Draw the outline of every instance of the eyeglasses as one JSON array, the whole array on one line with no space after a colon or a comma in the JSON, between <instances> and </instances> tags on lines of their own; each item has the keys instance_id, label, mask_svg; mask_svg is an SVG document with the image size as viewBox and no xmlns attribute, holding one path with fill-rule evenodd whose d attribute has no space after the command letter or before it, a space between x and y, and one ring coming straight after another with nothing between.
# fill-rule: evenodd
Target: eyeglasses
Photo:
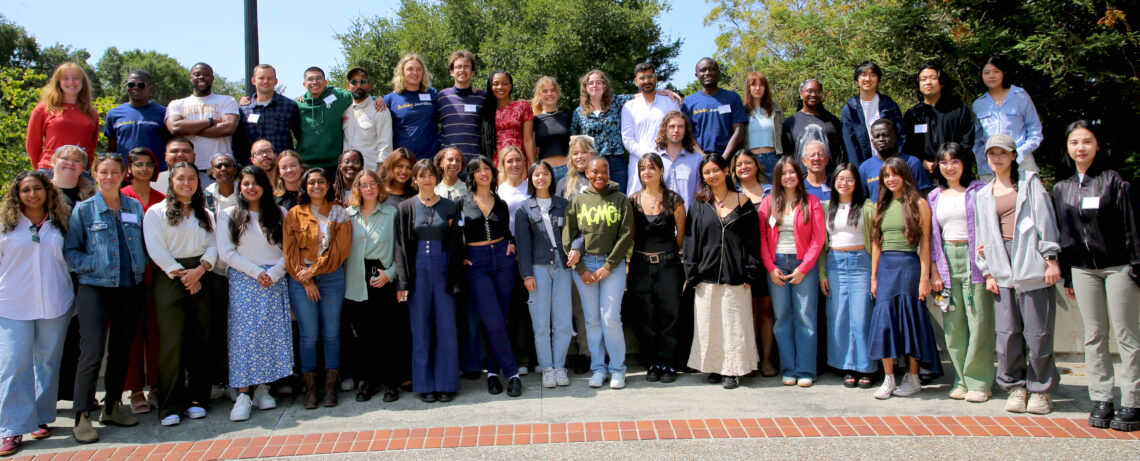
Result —
<instances>
[{"instance_id":1,"label":"eyeglasses","mask_svg":"<svg viewBox=\"0 0 1140 461\"><path fill-rule=\"evenodd\" d=\"M944 160L939 162L939 165L943 167L958 166L962 165L961 164L961 160L957 159L952 159L948 160Z\"/></svg>"},{"instance_id":2,"label":"eyeglasses","mask_svg":"<svg viewBox=\"0 0 1140 461\"><path fill-rule=\"evenodd\" d=\"M276 153L271 150L260 150L252 153L253 158L254 157L266 157L276 155L274 154Z\"/></svg>"},{"instance_id":3,"label":"eyeglasses","mask_svg":"<svg viewBox=\"0 0 1140 461\"><path fill-rule=\"evenodd\" d=\"M473 67L468 65L454 65L451 70L467 70L469 71L473 69Z\"/></svg>"},{"instance_id":4,"label":"eyeglasses","mask_svg":"<svg viewBox=\"0 0 1140 461\"><path fill-rule=\"evenodd\" d=\"M144 82L127 82L126 87L131 89L136 88L143 89L147 88L148 84Z\"/></svg>"},{"instance_id":5,"label":"eyeglasses","mask_svg":"<svg viewBox=\"0 0 1140 461\"><path fill-rule=\"evenodd\" d=\"M357 187L361 190L366 190L375 189L379 187L379 185L375 183L359 183Z\"/></svg>"},{"instance_id":6,"label":"eyeglasses","mask_svg":"<svg viewBox=\"0 0 1140 461\"><path fill-rule=\"evenodd\" d=\"M353 79L349 81L350 84L355 85L368 85L370 80L366 79Z\"/></svg>"},{"instance_id":7,"label":"eyeglasses","mask_svg":"<svg viewBox=\"0 0 1140 461\"><path fill-rule=\"evenodd\" d=\"M216 164L212 167L215 169L233 168L237 166L233 163L231 162L223 162Z\"/></svg>"},{"instance_id":8,"label":"eyeglasses","mask_svg":"<svg viewBox=\"0 0 1140 461\"><path fill-rule=\"evenodd\" d=\"M636 77L636 80L641 81L648 81L656 78L656 74L646 74L648 75L644 75Z\"/></svg>"},{"instance_id":9,"label":"eyeglasses","mask_svg":"<svg viewBox=\"0 0 1140 461\"><path fill-rule=\"evenodd\" d=\"M130 165L137 168L148 169L154 169L156 165L154 162L135 162Z\"/></svg>"}]
</instances>

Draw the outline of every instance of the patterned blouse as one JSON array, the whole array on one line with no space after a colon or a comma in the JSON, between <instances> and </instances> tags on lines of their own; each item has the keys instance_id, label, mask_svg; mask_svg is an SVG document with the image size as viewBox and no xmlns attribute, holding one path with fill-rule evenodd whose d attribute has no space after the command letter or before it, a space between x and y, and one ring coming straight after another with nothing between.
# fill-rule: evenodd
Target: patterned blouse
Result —
<instances>
[{"instance_id":1,"label":"patterned blouse","mask_svg":"<svg viewBox=\"0 0 1140 461\"><path fill-rule=\"evenodd\" d=\"M625 155L626 151L622 143L620 130L622 106L636 95L630 95L615 95L609 109L596 115L592 113L587 114L581 106L574 110L571 125L571 134L576 135L587 135L594 138L595 148L599 154L606 156Z\"/></svg>"},{"instance_id":2,"label":"patterned blouse","mask_svg":"<svg viewBox=\"0 0 1140 461\"><path fill-rule=\"evenodd\" d=\"M533 111L528 101L516 100L506 106L497 108L495 116L496 146L496 151L492 157L497 164L498 151L509 146L523 146L523 125L534 118Z\"/></svg>"}]
</instances>

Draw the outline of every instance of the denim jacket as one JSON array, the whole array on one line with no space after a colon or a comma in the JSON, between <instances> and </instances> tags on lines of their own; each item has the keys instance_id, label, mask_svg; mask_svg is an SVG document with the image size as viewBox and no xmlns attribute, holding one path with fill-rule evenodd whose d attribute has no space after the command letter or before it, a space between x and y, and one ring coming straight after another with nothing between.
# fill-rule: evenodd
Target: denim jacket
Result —
<instances>
[{"instance_id":1,"label":"denim jacket","mask_svg":"<svg viewBox=\"0 0 1140 461\"><path fill-rule=\"evenodd\" d=\"M551 242L542 219L542 211L537 200L533 197L527 198L516 211L515 219L516 245L518 256L519 273L522 278L533 277L534 271L533 266L539 264L549 264L559 268L566 268L567 256L561 248L562 228L565 222L565 213L569 203L566 199L558 196L552 196L550 215L552 228L556 242Z\"/></svg>"},{"instance_id":2,"label":"denim jacket","mask_svg":"<svg viewBox=\"0 0 1140 461\"><path fill-rule=\"evenodd\" d=\"M120 262L118 233L114 226L121 222L127 241L135 284L142 284L144 270L148 259L143 240L142 225L144 215L141 203L120 193L120 219L116 219L115 212L107 207L100 192L77 204L73 210L69 222L69 229L63 249L64 257L70 269L77 274L79 283L95 286L110 287L119 287Z\"/></svg>"}]
</instances>

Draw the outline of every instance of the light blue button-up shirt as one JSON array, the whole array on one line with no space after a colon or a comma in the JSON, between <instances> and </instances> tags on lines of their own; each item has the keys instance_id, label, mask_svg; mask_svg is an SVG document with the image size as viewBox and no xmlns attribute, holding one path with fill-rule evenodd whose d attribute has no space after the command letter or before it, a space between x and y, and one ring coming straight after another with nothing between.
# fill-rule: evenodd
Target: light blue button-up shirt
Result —
<instances>
[{"instance_id":1,"label":"light blue button-up shirt","mask_svg":"<svg viewBox=\"0 0 1140 461\"><path fill-rule=\"evenodd\" d=\"M975 139L973 149L977 160L979 174L992 174L985 155L985 144L989 137L999 134L1007 134L1015 140L1017 152L1017 162L1021 165L1027 158L1032 160L1034 151L1039 147L1043 139L1042 126L1035 107L1028 93L1022 88L1012 85L1000 108L987 91L974 101L972 108L975 115Z\"/></svg>"},{"instance_id":2,"label":"light blue button-up shirt","mask_svg":"<svg viewBox=\"0 0 1140 461\"><path fill-rule=\"evenodd\" d=\"M672 159L663 148L657 152L661 157L665 172L662 179L665 186L682 197L687 212L697 190L701 185L700 172L700 166L703 156L683 149L678 155L676 159ZM640 187L640 179L630 178L631 183L637 181Z\"/></svg>"}]
</instances>

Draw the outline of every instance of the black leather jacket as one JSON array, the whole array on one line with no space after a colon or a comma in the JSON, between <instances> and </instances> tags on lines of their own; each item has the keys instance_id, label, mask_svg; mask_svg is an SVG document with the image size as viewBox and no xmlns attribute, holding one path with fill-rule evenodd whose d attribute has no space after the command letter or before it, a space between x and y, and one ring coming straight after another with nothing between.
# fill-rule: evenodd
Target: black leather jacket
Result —
<instances>
[{"instance_id":1,"label":"black leather jacket","mask_svg":"<svg viewBox=\"0 0 1140 461\"><path fill-rule=\"evenodd\" d=\"M1094 164L1086 173L1083 181L1076 175L1058 182L1053 189L1053 200L1056 213L1061 245L1060 263L1066 286L1071 287L1071 267L1100 268L1129 265L1131 278L1140 285L1140 233L1137 220L1137 205L1129 184L1114 170L1103 169Z\"/></svg>"}]
</instances>

